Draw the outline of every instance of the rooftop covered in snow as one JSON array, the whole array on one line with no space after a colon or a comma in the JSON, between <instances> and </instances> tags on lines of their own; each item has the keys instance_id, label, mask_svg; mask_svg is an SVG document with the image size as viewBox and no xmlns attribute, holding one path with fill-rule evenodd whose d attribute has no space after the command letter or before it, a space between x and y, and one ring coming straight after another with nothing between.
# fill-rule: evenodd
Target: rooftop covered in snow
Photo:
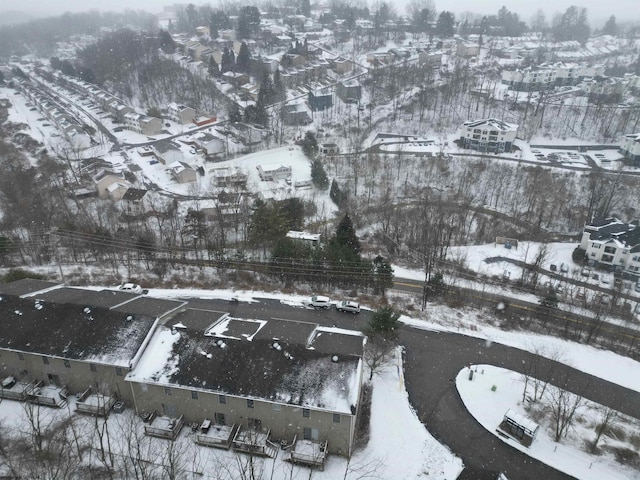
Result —
<instances>
[{"instance_id":1,"label":"rooftop covered in snow","mask_svg":"<svg viewBox=\"0 0 640 480\"><path fill-rule=\"evenodd\" d=\"M234 318L219 312L193 311L187 310L156 331L138 365L128 376L128 380L203 389L234 395L348 413L359 397L359 384L364 337L360 332L320 327L316 324L298 321L249 319Z\"/></svg>"},{"instance_id":2,"label":"rooftop covered in snow","mask_svg":"<svg viewBox=\"0 0 640 480\"><path fill-rule=\"evenodd\" d=\"M113 310L103 307L80 302L60 303L45 300L37 297L23 298L8 294L0 294L0 348L73 360L81 360L120 366L129 366L151 329L155 321L154 317Z\"/></svg>"}]
</instances>

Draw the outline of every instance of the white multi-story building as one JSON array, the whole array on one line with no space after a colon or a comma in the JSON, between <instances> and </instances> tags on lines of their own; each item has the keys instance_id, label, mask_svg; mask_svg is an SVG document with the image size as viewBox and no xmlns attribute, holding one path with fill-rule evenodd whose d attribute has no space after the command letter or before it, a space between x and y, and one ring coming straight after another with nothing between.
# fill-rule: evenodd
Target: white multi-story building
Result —
<instances>
[{"instance_id":1,"label":"white multi-story building","mask_svg":"<svg viewBox=\"0 0 640 480\"><path fill-rule=\"evenodd\" d=\"M625 223L616 218L597 219L588 224L584 228L580 246L585 252L586 257L593 265L619 271L623 271L640 276L640 226L633 224Z\"/></svg>"},{"instance_id":2,"label":"white multi-story building","mask_svg":"<svg viewBox=\"0 0 640 480\"><path fill-rule=\"evenodd\" d=\"M604 74L604 65L599 65L589 66L574 64L567 64L559 62L552 64L543 64L537 67L530 67L522 69L506 70L502 72L502 83L517 91L535 91L551 89L556 86L575 85L586 78Z\"/></svg>"},{"instance_id":3,"label":"white multi-story building","mask_svg":"<svg viewBox=\"0 0 640 480\"><path fill-rule=\"evenodd\" d=\"M640 133L636 133L632 134L628 134L623 137L622 143L620 149L624 155L627 160L634 165L640 166Z\"/></svg>"},{"instance_id":4,"label":"white multi-story building","mask_svg":"<svg viewBox=\"0 0 640 480\"><path fill-rule=\"evenodd\" d=\"M463 124L461 128L460 140L462 148L477 150L483 152L499 153L510 152L516 137L518 125L511 124L492 118L473 121L468 121Z\"/></svg>"}]
</instances>

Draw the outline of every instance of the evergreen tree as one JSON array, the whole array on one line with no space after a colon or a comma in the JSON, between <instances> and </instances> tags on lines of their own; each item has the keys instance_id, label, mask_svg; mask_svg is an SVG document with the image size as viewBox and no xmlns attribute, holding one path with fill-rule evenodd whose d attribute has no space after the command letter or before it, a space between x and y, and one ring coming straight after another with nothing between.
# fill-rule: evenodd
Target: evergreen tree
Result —
<instances>
[{"instance_id":1,"label":"evergreen tree","mask_svg":"<svg viewBox=\"0 0 640 480\"><path fill-rule=\"evenodd\" d=\"M273 103L275 99L275 93L274 86L271 80L271 78L268 72L264 72L258 94L257 104L260 104L263 108Z\"/></svg>"},{"instance_id":2,"label":"evergreen tree","mask_svg":"<svg viewBox=\"0 0 640 480\"><path fill-rule=\"evenodd\" d=\"M232 57L233 53L228 47L225 47L222 53L220 69L220 72L223 73L233 70L234 66L234 61Z\"/></svg>"},{"instance_id":3,"label":"evergreen tree","mask_svg":"<svg viewBox=\"0 0 640 480\"><path fill-rule=\"evenodd\" d=\"M236 61L236 71L242 73L248 74L250 70L250 54L249 49L246 43L242 41L240 48Z\"/></svg>"},{"instance_id":4,"label":"evergreen tree","mask_svg":"<svg viewBox=\"0 0 640 480\"><path fill-rule=\"evenodd\" d=\"M161 29L159 33L159 39L160 47L165 54L171 54L175 53L176 47L175 42L169 32Z\"/></svg>"},{"instance_id":5,"label":"evergreen tree","mask_svg":"<svg viewBox=\"0 0 640 480\"><path fill-rule=\"evenodd\" d=\"M301 143L303 151L308 158L313 158L317 154L318 150L318 144L317 140L315 136L312 131L307 131L304 138Z\"/></svg>"},{"instance_id":6,"label":"evergreen tree","mask_svg":"<svg viewBox=\"0 0 640 480\"><path fill-rule=\"evenodd\" d=\"M400 313L396 311L390 306L386 306L373 313L366 330L368 335L372 337L376 337L379 336L385 339L389 339L390 340L396 338L397 334L397 330L399 327L399 321Z\"/></svg>"},{"instance_id":7,"label":"evergreen tree","mask_svg":"<svg viewBox=\"0 0 640 480\"><path fill-rule=\"evenodd\" d=\"M334 238L336 244L344 248L354 255L353 256L359 259L361 248L359 240L357 236L351 219L347 213L345 215L336 228L336 233Z\"/></svg>"},{"instance_id":8,"label":"evergreen tree","mask_svg":"<svg viewBox=\"0 0 640 480\"><path fill-rule=\"evenodd\" d=\"M330 197L335 204L340 208L343 208L346 204L347 197L340 187L337 181L333 179L330 190Z\"/></svg>"},{"instance_id":9,"label":"evergreen tree","mask_svg":"<svg viewBox=\"0 0 640 480\"><path fill-rule=\"evenodd\" d=\"M301 14L308 18L312 17L311 16L311 5L310 0L302 0L301 10Z\"/></svg>"},{"instance_id":10,"label":"evergreen tree","mask_svg":"<svg viewBox=\"0 0 640 480\"><path fill-rule=\"evenodd\" d=\"M610 17L605 24L602 30L602 34L605 35L609 35L616 36L618 32L618 29L615 15L611 15Z\"/></svg>"},{"instance_id":11,"label":"evergreen tree","mask_svg":"<svg viewBox=\"0 0 640 480\"><path fill-rule=\"evenodd\" d=\"M281 75L279 69L274 73L273 79L274 101L279 102L286 100L286 91L282 81Z\"/></svg>"},{"instance_id":12,"label":"evergreen tree","mask_svg":"<svg viewBox=\"0 0 640 480\"><path fill-rule=\"evenodd\" d=\"M230 106L228 111L229 121L232 123L236 123L241 121L242 119L242 113L241 115L240 109L237 103L233 102Z\"/></svg>"},{"instance_id":13,"label":"evergreen tree","mask_svg":"<svg viewBox=\"0 0 640 480\"><path fill-rule=\"evenodd\" d=\"M378 255L373 261L374 277L374 286L375 292L384 295L385 291L393 286L393 269L391 266L382 256Z\"/></svg>"},{"instance_id":14,"label":"evergreen tree","mask_svg":"<svg viewBox=\"0 0 640 480\"><path fill-rule=\"evenodd\" d=\"M436 25L436 34L443 37L452 37L454 34L454 28L455 18L453 13L446 11L442 11L438 17Z\"/></svg>"},{"instance_id":15,"label":"evergreen tree","mask_svg":"<svg viewBox=\"0 0 640 480\"><path fill-rule=\"evenodd\" d=\"M325 190L329 185L329 181L325 170L320 160L316 158L312 161L311 170L311 179L313 183L317 188L321 190Z\"/></svg>"},{"instance_id":16,"label":"evergreen tree","mask_svg":"<svg viewBox=\"0 0 640 480\"><path fill-rule=\"evenodd\" d=\"M215 77L219 77L220 75L220 70L218 64L212 54L209 58L208 72L211 76Z\"/></svg>"},{"instance_id":17,"label":"evergreen tree","mask_svg":"<svg viewBox=\"0 0 640 480\"><path fill-rule=\"evenodd\" d=\"M560 41L575 40L583 44L588 40L590 33L590 28L588 24L587 11L584 7L570 6L562 15L557 23L553 26L553 34L556 41Z\"/></svg>"}]
</instances>

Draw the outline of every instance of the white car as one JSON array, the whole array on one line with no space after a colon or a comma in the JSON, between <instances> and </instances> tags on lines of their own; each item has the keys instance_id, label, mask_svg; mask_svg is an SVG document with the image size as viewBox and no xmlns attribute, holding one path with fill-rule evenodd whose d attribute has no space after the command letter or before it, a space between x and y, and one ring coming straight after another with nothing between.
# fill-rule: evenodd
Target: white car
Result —
<instances>
[{"instance_id":1,"label":"white car","mask_svg":"<svg viewBox=\"0 0 640 480\"><path fill-rule=\"evenodd\" d=\"M140 285L132 283L125 283L119 287L119 290L126 292L128 292L137 294L141 294L144 292L143 291Z\"/></svg>"},{"instance_id":2,"label":"white car","mask_svg":"<svg viewBox=\"0 0 640 480\"><path fill-rule=\"evenodd\" d=\"M612 279L610 275L605 273L601 275L600 280L601 286L605 288L610 288L612 285Z\"/></svg>"},{"instance_id":3,"label":"white car","mask_svg":"<svg viewBox=\"0 0 640 480\"><path fill-rule=\"evenodd\" d=\"M343 312L349 312L353 314L358 314L360 311L360 306L358 302L346 300L336 303L336 310Z\"/></svg>"},{"instance_id":4,"label":"white car","mask_svg":"<svg viewBox=\"0 0 640 480\"><path fill-rule=\"evenodd\" d=\"M315 295L311 297L311 299L310 304L313 308L318 309L322 308L327 309L330 307L330 298L325 296L317 295Z\"/></svg>"}]
</instances>

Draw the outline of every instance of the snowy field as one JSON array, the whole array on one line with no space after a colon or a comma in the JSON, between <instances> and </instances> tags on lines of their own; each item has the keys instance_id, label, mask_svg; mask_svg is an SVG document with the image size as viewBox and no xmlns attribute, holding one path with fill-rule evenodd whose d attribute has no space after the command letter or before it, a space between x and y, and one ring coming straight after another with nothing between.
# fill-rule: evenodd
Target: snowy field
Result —
<instances>
[{"instance_id":1,"label":"snowy field","mask_svg":"<svg viewBox=\"0 0 640 480\"><path fill-rule=\"evenodd\" d=\"M470 367L474 371L473 380L469 381L469 368L462 369L456 378L456 386L465 405L469 411L483 427L510 446L557 469L581 480L612 480L637 478L638 472L616 463L610 455L589 455L582 447L584 442L595 439L595 426L599 420L597 405L589 402L576 412L576 422L566 439L562 439L559 443L554 442L554 430L544 423L540 426L535 439L529 449L511 438L497 434L496 429L508 410L531 418L522 405L523 378L521 374L490 365L474 365ZM639 427L636 419L620 418L619 423L624 424L632 431ZM603 435L599 444L621 445L622 443Z\"/></svg>"}]
</instances>

